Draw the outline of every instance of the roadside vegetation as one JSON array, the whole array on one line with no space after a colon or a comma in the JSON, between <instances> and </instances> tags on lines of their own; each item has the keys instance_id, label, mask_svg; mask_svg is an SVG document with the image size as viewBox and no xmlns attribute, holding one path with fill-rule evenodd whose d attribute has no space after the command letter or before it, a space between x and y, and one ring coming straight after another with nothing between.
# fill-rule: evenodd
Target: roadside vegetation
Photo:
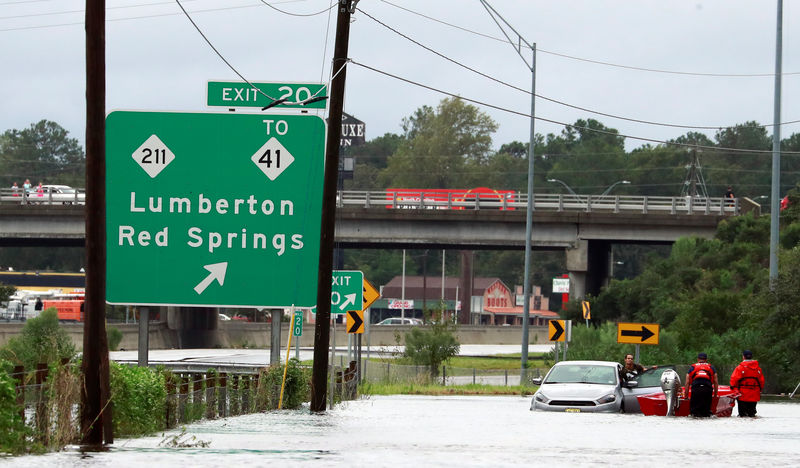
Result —
<instances>
[{"instance_id":1,"label":"roadside vegetation","mask_svg":"<svg viewBox=\"0 0 800 468\"><path fill-rule=\"evenodd\" d=\"M80 439L79 416L81 379L80 358L64 329L59 327L56 310L52 308L44 311L37 317L27 321L20 336L12 339L0 349L0 454L41 453L61 449L68 444L78 443ZM164 368L131 367L110 362L110 384L114 437L135 437L160 432L177 424L195 421L207 417L217 417L221 401L225 402L226 414L232 415L277 409L284 369L281 365L267 368L243 382L230 377L232 384L224 395L212 382L218 377L214 369L201 374L192 373L190 382ZM295 410L310 399L310 370L302 367L297 360L291 360L288 367L282 407ZM191 388L191 392L178 395L178 388L183 384Z\"/></svg>"},{"instance_id":2,"label":"roadside vegetation","mask_svg":"<svg viewBox=\"0 0 800 468\"><path fill-rule=\"evenodd\" d=\"M641 361L646 364L670 363L679 364L694 363L698 352L707 352L710 363L729 371L741 360L741 351L749 348L765 370L767 392L791 392L800 378L800 317L796 312L800 299L800 190L789 191L789 206L780 214L781 224L778 281L770 288L768 273L769 257L769 217L747 215L722 221L714 239L684 238L675 243L668 258L651 260L644 272L635 278L614 281L595 298L590 298L593 318L588 329L583 324L578 304L571 304L566 317L573 320L573 338L569 348L569 359L586 358L620 360L623 353L633 351L633 345L617 345L615 322L657 323L661 325L659 346L641 346Z\"/></svg>"}]
</instances>

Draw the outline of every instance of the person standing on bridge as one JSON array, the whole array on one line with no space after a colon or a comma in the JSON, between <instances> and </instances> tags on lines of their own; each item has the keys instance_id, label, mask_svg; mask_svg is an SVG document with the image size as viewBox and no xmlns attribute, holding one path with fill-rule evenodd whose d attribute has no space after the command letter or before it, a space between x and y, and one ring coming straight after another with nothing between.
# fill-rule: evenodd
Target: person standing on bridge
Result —
<instances>
[{"instance_id":1,"label":"person standing on bridge","mask_svg":"<svg viewBox=\"0 0 800 468\"><path fill-rule=\"evenodd\" d=\"M746 350L742 351L743 361L736 367L731 376L730 381L730 386L739 390L741 395L738 399L738 412L740 417L756 417L756 406L764 386L765 381L763 373L757 361L753 359L752 351Z\"/></svg>"},{"instance_id":2,"label":"person standing on bridge","mask_svg":"<svg viewBox=\"0 0 800 468\"><path fill-rule=\"evenodd\" d=\"M735 196L731 186L728 186L726 191L724 195L725 203L728 205L733 205L735 202Z\"/></svg>"},{"instance_id":3,"label":"person standing on bridge","mask_svg":"<svg viewBox=\"0 0 800 468\"><path fill-rule=\"evenodd\" d=\"M734 193L732 189L732 186L728 186L726 191L724 195L724 198L729 199L734 199L735 197Z\"/></svg>"},{"instance_id":4,"label":"person standing on bridge","mask_svg":"<svg viewBox=\"0 0 800 468\"><path fill-rule=\"evenodd\" d=\"M707 354L702 352L697 355L698 362L690 367L686 376L683 396L690 399L690 414L697 417L707 417L711 416L711 407L714 397L718 397L718 378L716 369L711 364L707 362Z\"/></svg>"}]
</instances>

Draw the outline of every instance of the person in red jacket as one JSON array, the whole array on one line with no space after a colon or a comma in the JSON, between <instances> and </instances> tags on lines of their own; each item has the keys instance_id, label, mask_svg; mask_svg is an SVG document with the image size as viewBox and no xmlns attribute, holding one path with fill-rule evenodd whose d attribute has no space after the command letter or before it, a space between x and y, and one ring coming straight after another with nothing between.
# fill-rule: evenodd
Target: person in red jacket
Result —
<instances>
[{"instance_id":1,"label":"person in red jacket","mask_svg":"<svg viewBox=\"0 0 800 468\"><path fill-rule=\"evenodd\" d=\"M756 417L756 404L760 400L761 392L764 386L764 377L757 360L752 359L753 355L749 349L742 352L743 360L731 374L730 385L732 389L737 389L741 394L738 400L738 412L740 417Z\"/></svg>"},{"instance_id":2,"label":"person in red jacket","mask_svg":"<svg viewBox=\"0 0 800 468\"><path fill-rule=\"evenodd\" d=\"M698 354L698 362L694 364L690 367L685 379L684 398L688 397L690 405L690 415L697 417L708 417L712 415L712 407L713 397L718 397L718 378L716 369L711 364L707 362L707 354L702 352Z\"/></svg>"}]
</instances>

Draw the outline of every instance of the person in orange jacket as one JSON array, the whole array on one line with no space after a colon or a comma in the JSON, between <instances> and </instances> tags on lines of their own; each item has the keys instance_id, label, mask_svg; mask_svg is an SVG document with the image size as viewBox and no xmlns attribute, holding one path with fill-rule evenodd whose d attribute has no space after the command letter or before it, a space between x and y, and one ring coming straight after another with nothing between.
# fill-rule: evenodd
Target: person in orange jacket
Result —
<instances>
[{"instance_id":1,"label":"person in orange jacket","mask_svg":"<svg viewBox=\"0 0 800 468\"><path fill-rule=\"evenodd\" d=\"M760 399L765 380L761 369L757 361L753 359L752 351L748 350L742 351L743 361L738 365L731 375L730 383L731 389L737 389L741 394L738 399L738 412L740 417L755 417L757 412L756 407L757 403Z\"/></svg>"}]
</instances>

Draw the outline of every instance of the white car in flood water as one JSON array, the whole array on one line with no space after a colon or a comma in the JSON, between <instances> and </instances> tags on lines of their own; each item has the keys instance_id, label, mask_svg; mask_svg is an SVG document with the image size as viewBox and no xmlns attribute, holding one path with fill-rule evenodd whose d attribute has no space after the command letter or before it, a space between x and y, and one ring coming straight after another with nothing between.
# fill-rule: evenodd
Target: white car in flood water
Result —
<instances>
[{"instance_id":1,"label":"white car in flood water","mask_svg":"<svg viewBox=\"0 0 800 468\"><path fill-rule=\"evenodd\" d=\"M563 361L555 364L541 381L534 379L534 384L540 384L539 390L534 394L530 410L558 411L563 412L620 412L623 404L622 388L619 374L620 364L608 361Z\"/></svg>"},{"instance_id":2,"label":"white car in flood water","mask_svg":"<svg viewBox=\"0 0 800 468\"><path fill-rule=\"evenodd\" d=\"M530 409L535 410L570 412L616 412L637 413L641 412L637 396L661 392L660 377L665 370L674 369L673 365L660 366L649 368L634 381L626 382L620 379L621 364L609 361L562 361L553 366L544 378L533 379L534 384L540 385L539 390L534 394Z\"/></svg>"}]
</instances>

